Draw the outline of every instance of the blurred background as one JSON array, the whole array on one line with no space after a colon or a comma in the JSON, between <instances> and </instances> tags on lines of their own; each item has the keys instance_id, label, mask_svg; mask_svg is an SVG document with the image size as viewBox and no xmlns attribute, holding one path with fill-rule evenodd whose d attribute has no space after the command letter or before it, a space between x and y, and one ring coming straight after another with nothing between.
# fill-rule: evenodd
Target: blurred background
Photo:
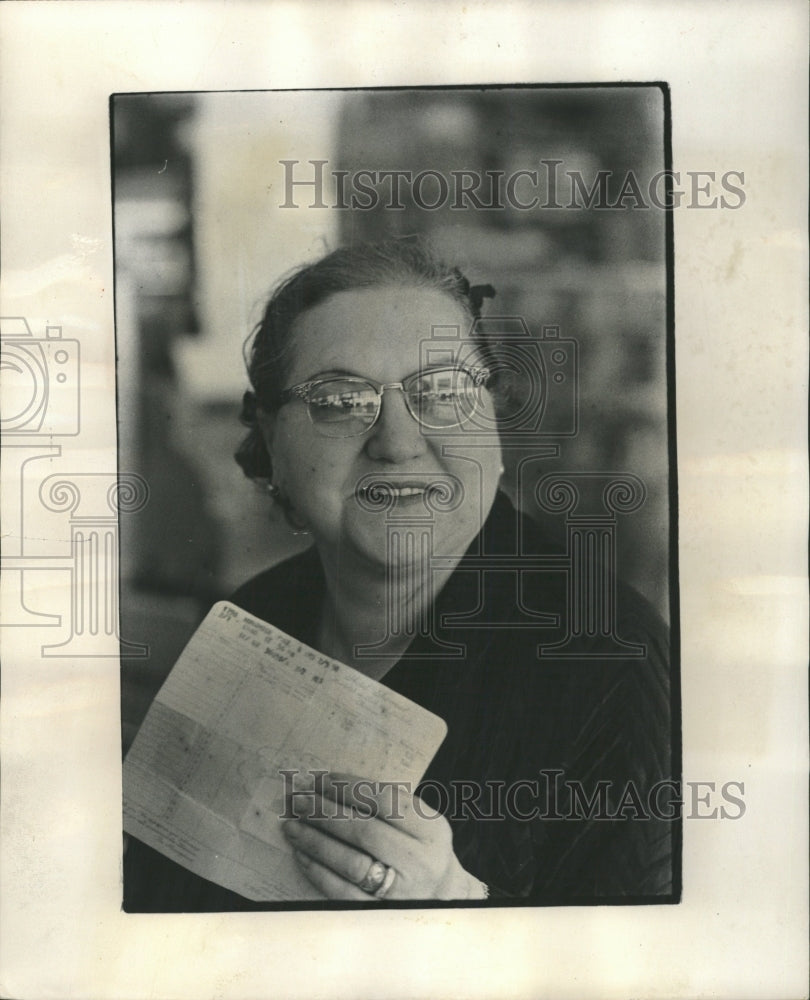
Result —
<instances>
[{"instance_id":1,"label":"blurred background","mask_svg":"<svg viewBox=\"0 0 810 1000\"><path fill-rule=\"evenodd\" d=\"M590 188L600 169L613 172L612 193L629 170L639 178L645 199L648 180L664 167L663 97L655 87L527 88L117 95L112 101L119 445L120 470L141 474L151 487L146 508L122 519L122 635L151 647L149 659L126 664L125 742L196 624L213 601L227 596L237 585L306 543L294 536L232 459L243 432L237 418L246 380L241 351L275 282L292 268L344 242L420 232L475 282L494 284L498 298L484 304L485 314L522 316L535 337L549 324L579 344L579 434L560 442L560 456L537 464L537 476L555 470L631 472L648 488L645 506L618 522L618 570L668 618L668 463L667 454L665 214L657 208L583 209L485 209L419 208L403 186L402 209L385 208L385 195L376 209L336 209L332 171L384 170L439 171L539 171L539 189L525 181L517 196L546 198L542 160L559 160L560 204L571 201L565 171L578 171ZM299 186L285 209L285 160L296 160L295 179L313 178L312 160L324 160L323 207L314 207L314 188ZM542 520L529 482L516 498L528 515ZM507 454L507 477L534 446L529 442ZM551 519L548 531L564 538L564 523Z\"/></svg>"}]
</instances>

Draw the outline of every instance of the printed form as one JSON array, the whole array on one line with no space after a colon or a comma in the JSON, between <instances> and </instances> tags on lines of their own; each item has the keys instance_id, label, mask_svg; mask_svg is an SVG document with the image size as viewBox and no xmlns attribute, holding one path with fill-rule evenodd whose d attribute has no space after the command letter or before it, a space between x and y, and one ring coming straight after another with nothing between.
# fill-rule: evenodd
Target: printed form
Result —
<instances>
[{"instance_id":1,"label":"printed form","mask_svg":"<svg viewBox=\"0 0 810 1000\"><path fill-rule=\"evenodd\" d=\"M419 782L447 731L443 720L350 667L326 657L227 601L214 605L186 647L154 701L123 764L124 830L198 875L256 901L323 899L297 868L280 826L286 808L284 770L297 772L287 780L287 788L303 789L309 771L347 772L378 781Z\"/></svg>"}]
</instances>

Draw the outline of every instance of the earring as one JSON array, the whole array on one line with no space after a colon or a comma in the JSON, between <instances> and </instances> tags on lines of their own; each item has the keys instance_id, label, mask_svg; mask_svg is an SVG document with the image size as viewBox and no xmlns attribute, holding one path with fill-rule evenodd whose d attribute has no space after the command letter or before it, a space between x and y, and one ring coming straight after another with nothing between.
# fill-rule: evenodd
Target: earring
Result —
<instances>
[{"instance_id":1,"label":"earring","mask_svg":"<svg viewBox=\"0 0 810 1000\"><path fill-rule=\"evenodd\" d=\"M503 464L501 464L499 470L499 476L503 476L505 472L505 468Z\"/></svg>"},{"instance_id":2,"label":"earring","mask_svg":"<svg viewBox=\"0 0 810 1000\"><path fill-rule=\"evenodd\" d=\"M277 502L280 496L280 489L276 484L272 483L268 483L266 486L266 491L268 495L272 501Z\"/></svg>"}]
</instances>

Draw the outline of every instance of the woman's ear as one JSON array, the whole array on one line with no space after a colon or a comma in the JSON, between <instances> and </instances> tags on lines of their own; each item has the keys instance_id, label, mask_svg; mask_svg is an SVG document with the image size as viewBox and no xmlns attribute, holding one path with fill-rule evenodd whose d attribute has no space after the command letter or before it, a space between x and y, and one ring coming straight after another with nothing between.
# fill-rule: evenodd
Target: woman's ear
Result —
<instances>
[{"instance_id":1,"label":"woman's ear","mask_svg":"<svg viewBox=\"0 0 810 1000\"><path fill-rule=\"evenodd\" d=\"M276 415L268 412L258 407L256 414L256 421L263 438L267 452L272 458L273 448L273 440L276 423Z\"/></svg>"}]
</instances>

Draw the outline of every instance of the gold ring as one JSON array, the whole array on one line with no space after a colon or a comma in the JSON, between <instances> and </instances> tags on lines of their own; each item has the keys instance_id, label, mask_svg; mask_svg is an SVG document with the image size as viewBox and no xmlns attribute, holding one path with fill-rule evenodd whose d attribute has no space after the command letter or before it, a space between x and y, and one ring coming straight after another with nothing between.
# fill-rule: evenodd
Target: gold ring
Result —
<instances>
[{"instance_id":1,"label":"gold ring","mask_svg":"<svg viewBox=\"0 0 810 1000\"><path fill-rule=\"evenodd\" d=\"M367 872L363 879L358 883L358 887L367 893L374 894L384 885L390 870L381 862L376 860L371 863Z\"/></svg>"},{"instance_id":2,"label":"gold ring","mask_svg":"<svg viewBox=\"0 0 810 1000\"><path fill-rule=\"evenodd\" d=\"M387 867L385 877L379 888L374 894L376 899L383 900L388 893L396 877L396 871L391 867Z\"/></svg>"}]
</instances>

